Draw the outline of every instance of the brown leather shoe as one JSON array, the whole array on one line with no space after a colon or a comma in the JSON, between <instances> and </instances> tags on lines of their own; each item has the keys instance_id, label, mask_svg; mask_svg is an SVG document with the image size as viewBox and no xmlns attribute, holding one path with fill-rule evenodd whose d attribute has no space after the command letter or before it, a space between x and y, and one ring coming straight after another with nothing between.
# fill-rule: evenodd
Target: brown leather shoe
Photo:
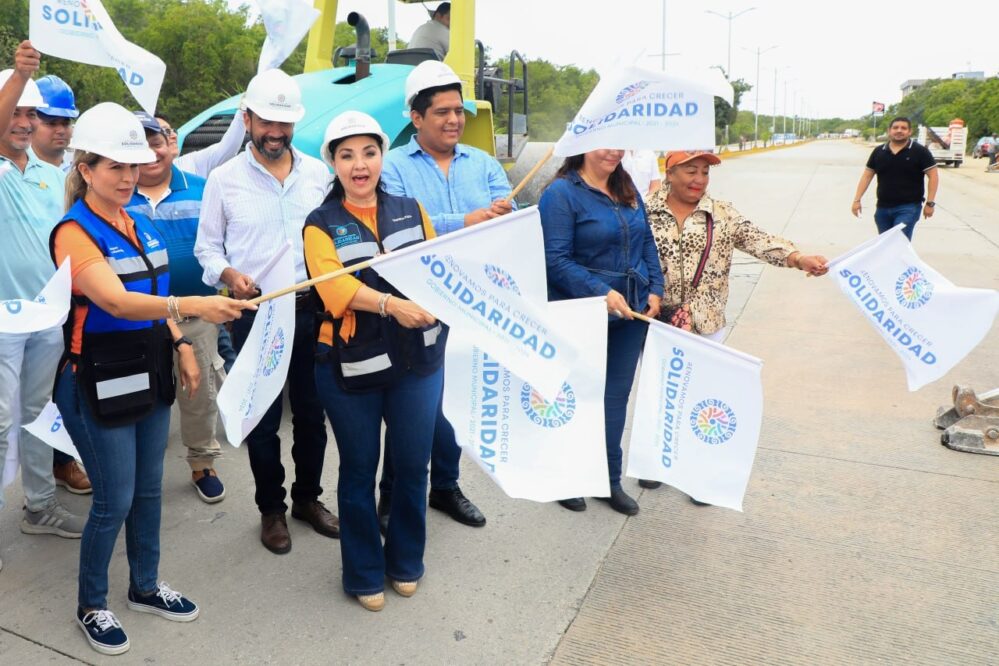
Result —
<instances>
[{"instance_id":1,"label":"brown leather shoe","mask_svg":"<svg viewBox=\"0 0 999 666\"><path fill-rule=\"evenodd\" d=\"M76 460L72 460L62 465L53 465L53 474L56 485L64 487L69 492L74 494L83 495L92 493L92 486L88 476L84 470Z\"/></svg>"},{"instance_id":2,"label":"brown leather shoe","mask_svg":"<svg viewBox=\"0 0 999 666\"><path fill-rule=\"evenodd\" d=\"M291 549L291 540L284 513L274 513L261 515L262 528L261 529L261 541L267 549L276 554L287 554Z\"/></svg>"},{"instance_id":3,"label":"brown leather shoe","mask_svg":"<svg viewBox=\"0 0 999 666\"><path fill-rule=\"evenodd\" d=\"M339 521L337 517L325 508L324 504L317 500L303 504L293 503L291 513L292 517L310 524L316 532L327 537L336 539L340 537Z\"/></svg>"}]
</instances>

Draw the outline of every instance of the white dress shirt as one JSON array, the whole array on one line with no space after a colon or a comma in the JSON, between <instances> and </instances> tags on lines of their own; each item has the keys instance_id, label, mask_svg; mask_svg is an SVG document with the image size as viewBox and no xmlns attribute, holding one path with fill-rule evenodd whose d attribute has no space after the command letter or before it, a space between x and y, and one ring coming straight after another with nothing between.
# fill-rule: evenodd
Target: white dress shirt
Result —
<instances>
[{"instance_id":1,"label":"white dress shirt","mask_svg":"<svg viewBox=\"0 0 999 666\"><path fill-rule=\"evenodd\" d=\"M248 146L243 154L214 169L209 176L204 191L194 252L204 271L203 280L207 285L221 287L220 276L225 269L231 267L257 281L260 272L281 246L291 240L297 281L308 279L304 262L303 229L306 216L321 204L327 192L331 174L324 163L297 150L292 150L293 166L283 185L259 163Z\"/></svg>"},{"instance_id":2,"label":"white dress shirt","mask_svg":"<svg viewBox=\"0 0 999 666\"><path fill-rule=\"evenodd\" d=\"M659 164L655 153L650 150L626 150L622 160L622 165L626 172L631 176L640 196L645 199L653 181L662 180L662 175L659 169Z\"/></svg>"}]
</instances>

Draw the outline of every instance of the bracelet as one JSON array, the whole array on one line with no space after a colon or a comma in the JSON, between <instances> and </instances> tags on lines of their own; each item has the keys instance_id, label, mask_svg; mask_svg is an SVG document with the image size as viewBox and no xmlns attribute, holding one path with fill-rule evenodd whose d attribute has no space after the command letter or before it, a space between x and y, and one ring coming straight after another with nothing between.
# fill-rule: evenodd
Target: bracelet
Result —
<instances>
[{"instance_id":1,"label":"bracelet","mask_svg":"<svg viewBox=\"0 0 999 666\"><path fill-rule=\"evenodd\" d=\"M185 318L181 316L179 305L179 299L175 296L167 296L167 311L170 318L176 323L181 323L185 321Z\"/></svg>"},{"instance_id":2,"label":"bracelet","mask_svg":"<svg viewBox=\"0 0 999 666\"><path fill-rule=\"evenodd\" d=\"M381 317L384 318L388 317L386 310L386 305L391 295L390 293L382 293L379 298L378 305L378 310Z\"/></svg>"}]
</instances>

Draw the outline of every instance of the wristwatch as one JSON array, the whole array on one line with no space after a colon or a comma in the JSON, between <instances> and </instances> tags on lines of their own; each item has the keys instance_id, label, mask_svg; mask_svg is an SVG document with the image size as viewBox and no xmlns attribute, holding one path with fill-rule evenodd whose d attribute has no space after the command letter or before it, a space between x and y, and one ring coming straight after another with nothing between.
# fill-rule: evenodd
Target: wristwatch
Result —
<instances>
[{"instance_id":1,"label":"wristwatch","mask_svg":"<svg viewBox=\"0 0 999 666\"><path fill-rule=\"evenodd\" d=\"M189 345L193 347L193 342L189 338L185 336L181 336L178 340L173 341L173 345L174 349L178 351L182 345Z\"/></svg>"},{"instance_id":2,"label":"wristwatch","mask_svg":"<svg viewBox=\"0 0 999 666\"><path fill-rule=\"evenodd\" d=\"M931 208L934 208L935 206L935 202L933 201L928 201L924 204L927 206Z\"/></svg>"}]
</instances>

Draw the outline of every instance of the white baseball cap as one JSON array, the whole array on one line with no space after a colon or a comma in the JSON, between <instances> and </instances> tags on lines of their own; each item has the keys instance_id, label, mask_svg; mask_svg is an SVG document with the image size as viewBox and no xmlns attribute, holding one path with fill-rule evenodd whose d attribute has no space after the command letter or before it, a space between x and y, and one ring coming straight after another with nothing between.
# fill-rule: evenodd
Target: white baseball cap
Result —
<instances>
[{"instance_id":1,"label":"white baseball cap","mask_svg":"<svg viewBox=\"0 0 999 666\"><path fill-rule=\"evenodd\" d=\"M271 69L254 76L248 86L242 101L242 108L251 110L260 117L268 121L295 123L304 118L305 110L301 102L301 90L293 78L280 69Z\"/></svg>"},{"instance_id":2,"label":"white baseball cap","mask_svg":"<svg viewBox=\"0 0 999 666\"><path fill-rule=\"evenodd\" d=\"M376 120L368 114L358 111L346 111L333 118L327 126L324 135L323 143L320 150L322 158L329 166L333 167L333 157L328 149L331 141L357 135L373 135L379 138L383 153L389 149L390 141Z\"/></svg>"},{"instance_id":3,"label":"white baseball cap","mask_svg":"<svg viewBox=\"0 0 999 666\"><path fill-rule=\"evenodd\" d=\"M155 153L149 148L141 121L130 111L115 103L103 102L89 109L79 116L76 122L69 147L74 150L91 152L123 164L143 164L157 161Z\"/></svg>"},{"instance_id":4,"label":"white baseball cap","mask_svg":"<svg viewBox=\"0 0 999 666\"><path fill-rule=\"evenodd\" d=\"M34 80L29 79L26 84L22 93L16 104L17 107L39 107L46 106L45 102L37 85ZM7 69L0 72L0 88L3 88L14 73L14 69Z\"/></svg>"},{"instance_id":5,"label":"white baseball cap","mask_svg":"<svg viewBox=\"0 0 999 666\"><path fill-rule=\"evenodd\" d=\"M408 76L405 83L405 103L406 107L403 112L403 116L408 118L414 98L425 89L456 84L461 85L461 81L452 68L442 62L433 60L427 60L416 66Z\"/></svg>"}]
</instances>

